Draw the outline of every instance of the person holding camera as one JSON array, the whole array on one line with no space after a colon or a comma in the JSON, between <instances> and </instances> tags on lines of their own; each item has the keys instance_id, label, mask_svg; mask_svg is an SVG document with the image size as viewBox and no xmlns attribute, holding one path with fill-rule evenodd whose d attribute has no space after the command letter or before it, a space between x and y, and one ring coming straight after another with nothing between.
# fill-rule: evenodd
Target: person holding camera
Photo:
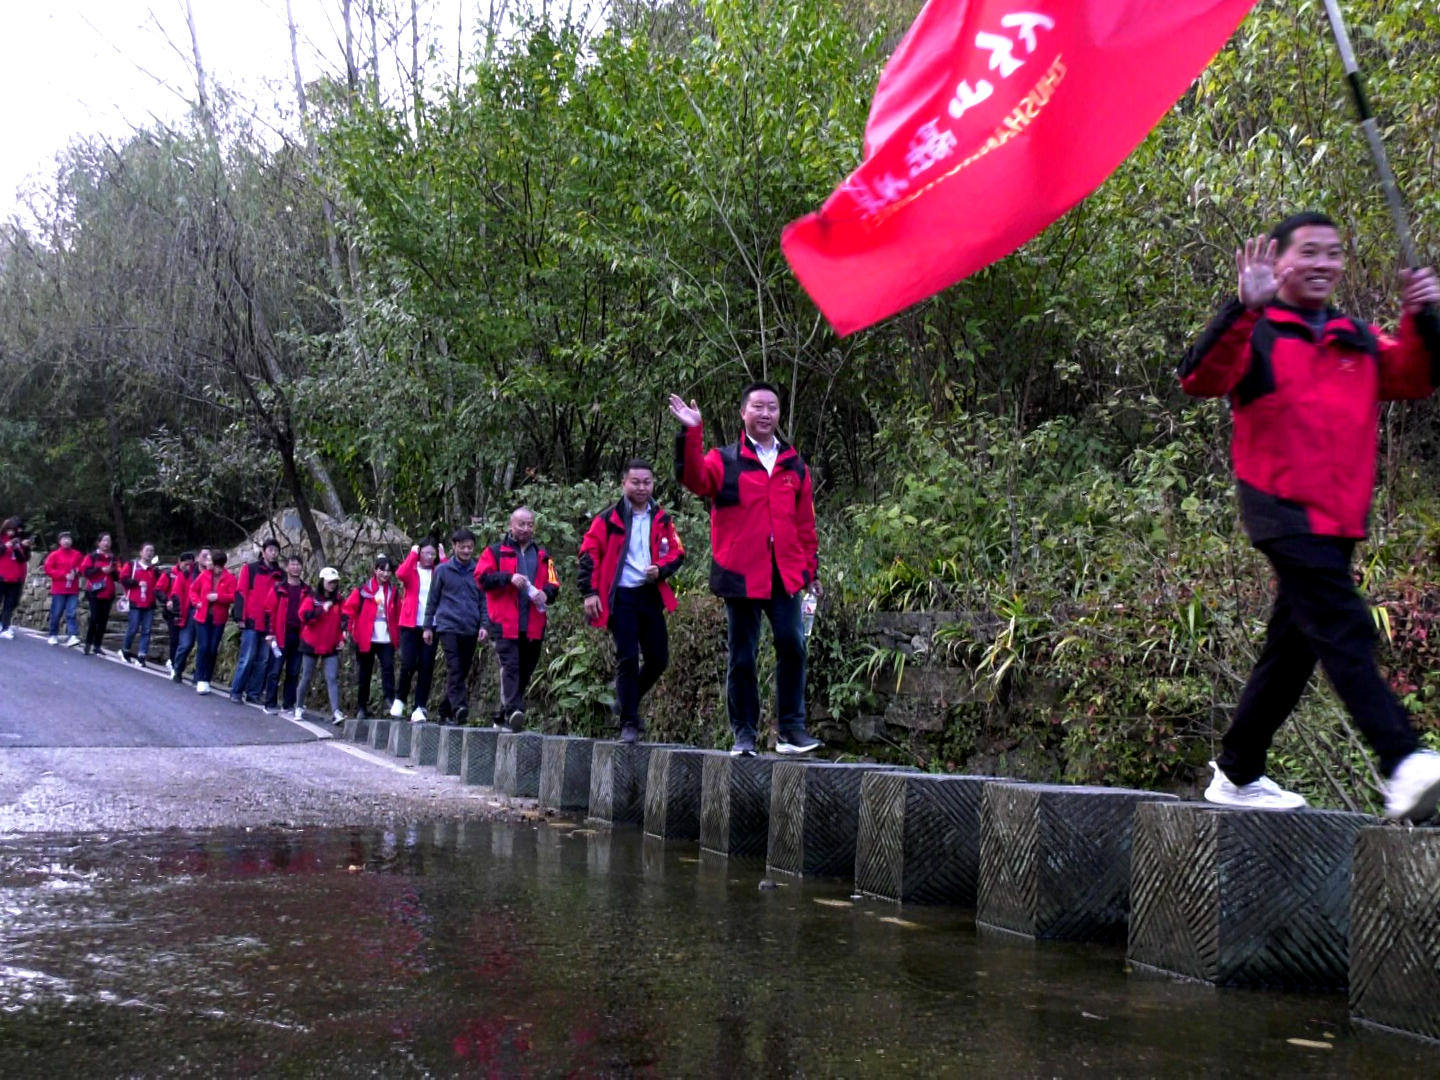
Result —
<instances>
[{"instance_id":1,"label":"person holding camera","mask_svg":"<svg viewBox=\"0 0 1440 1080\"><path fill-rule=\"evenodd\" d=\"M11 516L0 527L0 638L12 640L15 636L11 625L14 611L18 605L25 583L31 551L31 540L25 533L25 524L20 518Z\"/></svg>"}]
</instances>

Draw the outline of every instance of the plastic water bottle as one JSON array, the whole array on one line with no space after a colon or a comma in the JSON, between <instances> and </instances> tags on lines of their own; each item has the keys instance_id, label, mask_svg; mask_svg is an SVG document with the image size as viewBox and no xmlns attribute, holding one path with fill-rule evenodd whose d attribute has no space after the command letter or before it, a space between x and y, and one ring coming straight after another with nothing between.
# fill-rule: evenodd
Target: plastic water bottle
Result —
<instances>
[{"instance_id":1,"label":"plastic water bottle","mask_svg":"<svg viewBox=\"0 0 1440 1080\"><path fill-rule=\"evenodd\" d=\"M810 637L818 607L818 599L813 591L806 593L802 603L802 627L803 633L806 638Z\"/></svg>"}]
</instances>

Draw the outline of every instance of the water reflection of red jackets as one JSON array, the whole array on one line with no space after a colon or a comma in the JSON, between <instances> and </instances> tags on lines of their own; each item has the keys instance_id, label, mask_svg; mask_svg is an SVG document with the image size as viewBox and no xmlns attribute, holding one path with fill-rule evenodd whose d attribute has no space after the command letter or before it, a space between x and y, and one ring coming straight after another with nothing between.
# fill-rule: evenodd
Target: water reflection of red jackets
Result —
<instances>
[{"instance_id":1,"label":"water reflection of red jackets","mask_svg":"<svg viewBox=\"0 0 1440 1080\"><path fill-rule=\"evenodd\" d=\"M100 600L113 600L116 594L116 584L119 578L119 569L114 555L95 551L85 556L80 566L80 575L85 581L85 594Z\"/></svg>"},{"instance_id":2,"label":"water reflection of red jackets","mask_svg":"<svg viewBox=\"0 0 1440 1080\"><path fill-rule=\"evenodd\" d=\"M138 560L129 560L120 571L120 584L127 589L128 599L132 607L143 610L155 607L161 574L157 569Z\"/></svg>"},{"instance_id":3,"label":"water reflection of red jackets","mask_svg":"<svg viewBox=\"0 0 1440 1080\"><path fill-rule=\"evenodd\" d=\"M634 513L628 499L623 499L613 507L594 518L580 546L577 588L583 596L598 595L602 604L601 615L590 624L600 629L607 625L620 577L620 568L627 555ZM650 561L659 569L658 590L665 610L675 611L676 602L673 590L666 579L682 566L685 554L671 517L661 506L652 501L649 546Z\"/></svg>"},{"instance_id":4,"label":"water reflection of red jackets","mask_svg":"<svg viewBox=\"0 0 1440 1080\"><path fill-rule=\"evenodd\" d=\"M300 607L302 652L322 657L336 654L342 641L346 621L338 589L332 597L312 589L303 599ZM323 606L327 599L332 603L327 611Z\"/></svg>"},{"instance_id":5,"label":"water reflection of red jackets","mask_svg":"<svg viewBox=\"0 0 1440 1080\"><path fill-rule=\"evenodd\" d=\"M1380 402L1427 397L1434 389L1432 366L1440 361L1427 353L1411 318L1403 318L1398 340L1332 309L1318 339L1301 312L1278 303L1256 312L1231 299L1187 353L1179 371L1183 390L1196 397L1229 396L1233 416L1232 456L1243 522L1254 543L1300 533L1362 539L1373 493Z\"/></svg>"},{"instance_id":6,"label":"water reflection of red jackets","mask_svg":"<svg viewBox=\"0 0 1440 1080\"><path fill-rule=\"evenodd\" d=\"M222 568L213 568L209 570L202 570L191 585L190 604L195 610L196 622L222 626L228 621L230 607L235 597L238 584L234 575ZM217 594L217 599L212 602L207 598L212 592Z\"/></svg>"},{"instance_id":7,"label":"water reflection of red jackets","mask_svg":"<svg viewBox=\"0 0 1440 1080\"><path fill-rule=\"evenodd\" d=\"M712 560L709 583L713 593L724 598L770 599L773 585L772 559L787 593L793 595L815 580L818 570L818 544L810 470L796 450L781 440L772 472L767 473L747 435L731 445L703 452L703 425L682 429L676 440L676 472L685 487L711 503Z\"/></svg>"},{"instance_id":8,"label":"water reflection of red jackets","mask_svg":"<svg viewBox=\"0 0 1440 1080\"><path fill-rule=\"evenodd\" d=\"M352 637L360 652L370 652L378 606L376 598L381 588L379 583L373 576L365 586L353 590L343 605L343 611L348 620ZM385 606L386 620L392 645L398 640L399 612L400 605L394 579L384 587L386 593Z\"/></svg>"}]
</instances>

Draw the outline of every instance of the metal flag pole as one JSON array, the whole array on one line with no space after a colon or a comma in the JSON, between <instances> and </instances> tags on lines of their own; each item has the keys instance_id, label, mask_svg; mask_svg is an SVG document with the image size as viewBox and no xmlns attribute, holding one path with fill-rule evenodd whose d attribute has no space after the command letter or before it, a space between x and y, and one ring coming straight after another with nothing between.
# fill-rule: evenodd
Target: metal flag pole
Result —
<instances>
[{"instance_id":1,"label":"metal flag pole","mask_svg":"<svg viewBox=\"0 0 1440 1080\"><path fill-rule=\"evenodd\" d=\"M1418 269L1420 265L1405 207L1376 122L1371 109L1338 0L1324 0L1326 12L1340 55L1358 115L1373 158L1400 242L1402 255L1406 265L1411 270ZM1440 319L1433 305L1427 305L1419 315L1418 327L1432 358L1432 365L1440 365Z\"/></svg>"}]
</instances>

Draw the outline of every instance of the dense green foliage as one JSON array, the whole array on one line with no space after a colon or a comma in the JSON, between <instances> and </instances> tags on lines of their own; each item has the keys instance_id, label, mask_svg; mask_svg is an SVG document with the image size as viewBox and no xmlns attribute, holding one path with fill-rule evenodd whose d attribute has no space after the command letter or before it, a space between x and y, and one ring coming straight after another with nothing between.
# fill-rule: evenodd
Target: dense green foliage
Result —
<instances>
[{"instance_id":1,"label":"dense green foliage","mask_svg":"<svg viewBox=\"0 0 1440 1080\"><path fill-rule=\"evenodd\" d=\"M738 385L765 376L786 388L786 433L806 452L820 482L826 605L812 649L812 703L842 721L870 708L877 687L915 657L876 651L859 634L868 611L924 607L967 612L928 643L930 660L966 667L978 687L935 738L888 732L895 749L942 767L983 760L1033 774L1144 784L1186 784L1204 763L1259 640L1269 583L1233 520L1223 404L1183 401L1171 374L1181 349L1233 283L1233 248L1285 212L1318 205L1345 221L1351 268L1340 302L1370 319L1393 318L1394 239L1317 5L1262 1L1223 53L1126 164L1087 202L1015 255L884 325L842 341L830 334L787 270L777 243L784 224L817 205L855 162L873 80L914 6L835 5L814 0L715 0L703 7L626 8L598 35L552 19L520 23L458 81L391 102L352 79L312 85L304 127L278 146L220 94L185 131L145 130L121 146L80 143L64 157L38 222L9 229L0 246L0 512L25 511L46 533L61 525L178 545L237 538L275 506L302 504L388 517L414 532L474 518L493 530L516 501L531 501L554 548L572 553L580 528L613 494L614 467L639 452L669 474L668 392L699 398L713 440L734 437ZM1426 403L1386 408L1375 542L1362 555L1394 681L1433 731L1438 716L1426 635L1433 612L1434 408ZM1423 249L1433 254L1440 209L1435 140L1440 124L1440 13L1420 0L1356 0L1346 5ZM658 733L704 740L722 732L723 618L703 591L703 510L665 481L694 555L674 631L676 660L652 719ZM1314 694L1281 747L1276 772L1329 803L1362 802L1373 778L1333 698ZM609 654L563 604L546 662L543 707L581 730L605 725Z\"/></svg>"}]
</instances>

